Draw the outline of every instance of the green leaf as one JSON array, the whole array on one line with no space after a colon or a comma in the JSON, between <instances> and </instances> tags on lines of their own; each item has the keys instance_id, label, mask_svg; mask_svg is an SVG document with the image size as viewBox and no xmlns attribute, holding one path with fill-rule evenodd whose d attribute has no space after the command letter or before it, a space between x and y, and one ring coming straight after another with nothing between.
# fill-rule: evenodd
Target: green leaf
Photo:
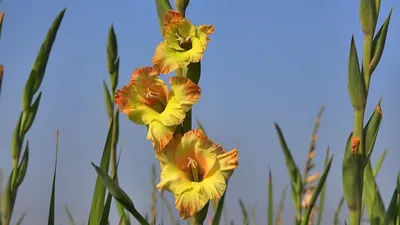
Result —
<instances>
[{"instance_id":1,"label":"green leaf","mask_svg":"<svg viewBox=\"0 0 400 225\"><path fill-rule=\"evenodd\" d=\"M360 3L360 13L359 11L360 16L360 20L362 29L364 33L364 35L368 36L372 36L374 33L377 21L375 0L361 0Z\"/></svg>"},{"instance_id":2,"label":"green leaf","mask_svg":"<svg viewBox=\"0 0 400 225\"><path fill-rule=\"evenodd\" d=\"M318 215L317 221L317 225L320 225L322 222L323 213L325 200L326 188L326 184L325 182L321 191L319 200L320 200L319 204ZM325 168L327 167L329 162L330 150L329 145L328 148L326 152L326 155L324 164Z\"/></svg>"},{"instance_id":3,"label":"green leaf","mask_svg":"<svg viewBox=\"0 0 400 225\"><path fill-rule=\"evenodd\" d=\"M0 97L1 95L1 91L3 78L4 72L4 66L2 65L0 65Z\"/></svg>"},{"instance_id":4,"label":"green leaf","mask_svg":"<svg viewBox=\"0 0 400 225\"><path fill-rule=\"evenodd\" d=\"M98 177L107 189L116 200L128 211L134 216L141 225L149 225L149 224L145 219L135 208L132 201L129 197L109 175L100 168L95 165L95 164L91 163L92 165L95 169L98 175Z\"/></svg>"},{"instance_id":5,"label":"green leaf","mask_svg":"<svg viewBox=\"0 0 400 225\"><path fill-rule=\"evenodd\" d=\"M48 225L54 225L55 223L54 217L55 211L54 212L55 208L55 184L56 180L57 162L58 153L59 139L59 131L57 131L56 140L56 149L55 164L53 177L52 188L50 203L49 213L48 220Z\"/></svg>"},{"instance_id":6,"label":"green leaf","mask_svg":"<svg viewBox=\"0 0 400 225\"><path fill-rule=\"evenodd\" d=\"M351 139L354 133L350 133L346 145L344 153L344 157L342 163L342 180L344 196L348 207L350 211L358 210L356 209L362 202L362 195L360 195L361 189L363 188L362 184L358 183L360 177L362 177L363 171L359 169L359 155L355 156L352 152L351 145Z\"/></svg>"},{"instance_id":7,"label":"green leaf","mask_svg":"<svg viewBox=\"0 0 400 225\"><path fill-rule=\"evenodd\" d=\"M76 225L76 224L71 212L70 211L67 205L65 205L65 210L67 214L67 216L70 222L70 225Z\"/></svg>"},{"instance_id":8,"label":"green leaf","mask_svg":"<svg viewBox=\"0 0 400 225\"><path fill-rule=\"evenodd\" d=\"M396 225L396 221L398 212L397 213L398 197L398 191L396 187L393 194L389 206L385 215L384 224L385 225Z\"/></svg>"},{"instance_id":9,"label":"green leaf","mask_svg":"<svg viewBox=\"0 0 400 225\"><path fill-rule=\"evenodd\" d=\"M118 45L116 36L115 31L113 25L111 25L109 31L108 36L107 47L107 59L108 71L110 75L111 93L114 94L118 83L118 74L119 66L118 49Z\"/></svg>"},{"instance_id":10,"label":"green leaf","mask_svg":"<svg viewBox=\"0 0 400 225\"><path fill-rule=\"evenodd\" d=\"M358 58L356 46L354 41L354 37L352 36L349 56L348 73L348 90L350 97L351 102L354 108L358 110L358 109L362 109L365 105L366 101L366 90L364 78L361 73Z\"/></svg>"},{"instance_id":11,"label":"green leaf","mask_svg":"<svg viewBox=\"0 0 400 225\"><path fill-rule=\"evenodd\" d=\"M268 225L273 225L273 210L274 206L273 201L273 187L272 174L270 169L269 171L269 180L268 197L268 214L267 212L268 218Z\"/></svg>"},{"instance_id":12,"label":"green leaf","mask_svg":"<svg viewBox=\"0 0 400 225\"><path fill-rule=\"evenodd\" d=\"M384 50L387 34L391 16L392 12L393 9L391 9L389 14L383 24L374 38L372 44L372 51L373 57L369 65L370 73L372 74L376 68L380 60Z\"/></svg>"},{"instance_id":13,"label":"green leaf","mask_svg":"<svg viewBox=\"0 0 400 225\"><path fill-rule=\"evenodd\" d=\"M155 0L158 17L160 29L161 34L163 34L164 17L166 13L168 10L172 10L172 8L169 0Z\"/></svg>"},{"instance_id":14,"label":"green leaf","mask_svg":"<svg viewBox=\"0 0 400 225\"><path fill-rule=\"evenodd\" d=\"M32 125L36 116L38 109L40 103L41 97L42 92L40 92L38 96L35 100L33 104L31 105L27 111L24 111L24 120L22 121L23 125L22 124L23 130L23 134L25 134L28 132Z\"/></svg>"},{"instance_id":15,"label":"green leaf","mask_svg":"<svg viewBox=\"0 0 400 225\"><path fill-rule=\"evenodd\" d=\"M97 177L94 191L93 196L91 208L89 218L89 225L99 225L104 208L104 204L106 189L101 180L100 177ZM102 156L100 166L104 172L109 170L112 143L113 127L114 120L111 120L109 126L108 134L107 137Z\"/></svg>"},{"instance_id":16,"label":"green leaf","mask_svg":"<svg viewBox=\"0 0 400 225\"><path fill-rule=\"evenodd\" d=\"M243 217L243 225L248 225L250 221L249 220L248 212L247 211L246 207L243 202L242 199L239 199L238 201L240 206Z\"/></svg>"},{"instance_id":17,"label":"green leaf","mask_svg":"<svg viewBox=\"0 0 400 225\"><path fill-rule=\"evenodd\" d=\"M309 203L309 205L305 212L302 225L307 225L309 222L309 218L311 214L311 212L320 193L325 183L330 170L331 164L333 159L333 155L332 157L330 157L329 161L325 168L323 173L313 194Z\"/></svg>"},{"instance_id":18,"label":"green leaf","mask_svg":"<svg viewBox=\"0 0 400 225\"><path fill-rule=\"evenodd\" d=\"M281 147L284 154L285 158L286 165L291 179L292 189L292 195L293 203L298 213L301 212L301 200L302 186L303 188L301 175L297 166L287 145L282 132L279 126L275 122L275 127L277 131L280 142ZM297 218L298 221L301 218Z\"/></svg>"},{"instance_id":19,"label":"green leaf","mask_svg":"<svg viewBox=\"0 0 400 225\"><path fill-rule=\"evenodd\" d=\"M109 118L112 118L113 116L114 107L113 106L113 102L111 97L110 92L108 88L105 80L103 80L103 88L105 99L105 105L107 114Z\"/></svg>"},{"instance_id":20,"label":"green leaf","mask_svg":"<svg viewBox=\"0 0 400 225\"><path fill-rule=\"evenodd\" d=\"M27 141L22 159L18 167L17 177L15 183L15 187L17 187L18 188L20 186L24 179L27 171L29 159L29 141Z\"/></svg>"},{"instance_id":21,"label":"green leaf","mask_svg":"<svg viewBox=\"0 0 400 225\"><path fill-rule=\"evenodd\" d=\"M27 82L24 89L22 97L22 107L24 111L28 109L33 98L35 93L37 92L41 84L44 77L49 57L55 40L57 35L58 30L63 19L66 8L64 8L58 15L52 24L40 49L35 61Z\"/></svg>"},{"instance_id":22,"label":"green leaf","mask_svg":"<svg viewBox=\"0 0 400 225\"><path fill-rule=\"evenodd\" d=\"M14 171L15 170L12 170L7 183L1 200L2 200L1 204L2 222L5 224L9 224L9 222L10 222L13 210L12 211L14 204L14 200L12 188L12 179Z\"/></svg>"},{"instance_id":23,"label":"green leaf","mask_svg":"<svg viewBox=\"0 0 400 225\"><path fill-rule=\"evenodd\" d=\"M373 170L373 174L375 178L376 178L379 173L380 170L382 166L387 153L387 150L385 149L378 159L378 161L374 169Z\"/></svg>"},{"instance_id":24,"label":"green leaf","mask_svg":"<svg viewBox=\"0 0 400 225\"><path fill-rule=\"evenodd\" d=\"M18 220L16 224L17 225L21 225L26 215L26 212L24 212Z\"/></svg>"},{"instance_id":25,"label":"green leaf","mask_svg":"<svg viewBox=\"0 0 400 225\"><path fill-rule=\"evenodd\" d=\"M190 63L187 68L188 68L186 73L186 77L188 78L196 84L198 84L200 80L201 74L201 63L200 61L196 63Z\"/></svg>"},{"instance_id":26,"label":"green leaf","mask_svg":"<svg viewBox=\"0 0 400 225\"><path fill-rule=\"evenodd\" d=\"M224 202L228 186L228 183L226 186L226 189L224 193L218 202L218 205L214 215L214 217L212 221L212 225L219 225L220 223L220 221L224 205Z\"/></svg>"},{"instance_id":27,"label":"green leaf","mask_svg":"<svg viewBox=\"0 0 400 225\"><path fill-rule=\"evenodd\" d=\"M374 146L379 130L382 118L382 112L380 104L381 100L376 107L364 129L364 134L366 138L367 160L368 160L364 170L364 177L363 198L363 202L365 205L367 210L367 214L371 221L380 225L384 219L385 213L385 207L380 193L378 187L377 187L370 160L370 155L372 154Z\"/></svg>"},{"instance_id":28,"label":"green leaf","mask_svg":"<svg viewBox=\"0 0 400 225\"><path fill-rule=\"evenodd\" d=\"M376 107L369 120L365 126L364 131L367 154L367 159L369 159L373 151L376 139L378 135L380 126L382 119L382 118L381 100L380 99Z\"/></svg>"}]
</instances>

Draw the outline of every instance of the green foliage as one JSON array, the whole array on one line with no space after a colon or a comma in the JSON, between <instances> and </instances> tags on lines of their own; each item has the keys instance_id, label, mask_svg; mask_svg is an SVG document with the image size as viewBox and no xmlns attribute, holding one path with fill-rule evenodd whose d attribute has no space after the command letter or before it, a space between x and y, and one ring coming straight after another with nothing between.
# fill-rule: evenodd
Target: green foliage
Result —
<instances>
[{"instance_id":1,"label":"green foliage","mask_svg":"<svg viewBox=\"0 0 400 225\"><path fill-rule=\"evenodd\" d=\"M63 9L54 20L39 51L23 91L22 102L22 111L20 114L19 119L15 128L11 143L12 166L12 170L3 194L1 205L1 225L9 225L10 223L16 199L19 186L21 185L25 177L28 166L29 152L29 145L27 141L22 159L20 159L21 151L24 143L25 137L32 125L36 116L40 102L41 96L41 91L39 93L34 101L33 100L39 89L45 74L48 60L62 20L66 9ZM2 16L0 21L2 24Z\"/></svg>"},{"instance_id":2,"label":"green foliage","mask_svg":"<svg viewBox=\"0 0 400 225\"><path fill-rule=\"evenodd\" d=\"M53 178L51 195L49 212L48 219L48 225L54 225L55 223L55 184L56 180L57 162L58 157L59 141L59 131L57 131L56 140L56 151L55 162Z\"/></svg>"},{"instance_id":3,"label":"green foliage","mask_svg":"<svg viewBox=\"0 0 400 225\"><path fill-rule=\"evenodd\" d=\"M111 177L100 168L96 166L96 165L92 163L92 165L95 169L97 173L99 178L103 184L108 190L113 197L129 212L134 216L141 225L149 225L149 224L146 220L136 209L132 201L129 197L119 186Z\"/></svg>"}]
</instances>

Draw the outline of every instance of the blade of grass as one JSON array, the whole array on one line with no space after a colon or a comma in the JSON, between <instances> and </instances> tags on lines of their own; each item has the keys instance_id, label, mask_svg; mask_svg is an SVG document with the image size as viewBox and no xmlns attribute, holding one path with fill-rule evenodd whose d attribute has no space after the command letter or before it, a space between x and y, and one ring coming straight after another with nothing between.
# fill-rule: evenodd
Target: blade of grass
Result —
<instances>
[{"instance_id":1,"label":"blade of grass","mask_svg":"<svg viewBox=\"0 0 400 225\"><path fill-rule=\"evenodd\" d=\"M76 225L76 224L71 212L70 211L67 205L65 205L65 210L70 223L70 225Z\"/></svg>"},{"instance_id":2,"label":"blade of grass","mask_svg":"<svg viewBox=\"0 0 400 225\"><path fill-rule=\"evenodd\" d=\"M149 224L145 219L136 209L132 201L129 197L109 175L100 168L93 163L91 163L92 165L95 169L98 175L98 177L114 198L127 210L132 214L141 225L149 225Z\"/></svg>"},{"instance_id":3,"label":"blade of grass","mask_svg":"<svg viewBox=\"0 0 400 225\"><path fill-rule=\"evenodd\" d=\"M0 65L0 98L1 96L2 84L4 73L4 66L2 65Z\"/></svg>"},{"instance_id":4,"label":"blade of grass","mask_svg":"<svg viewBox=\"0 0 400 225\"><path fill-rule=\"evenodd\" d=\"M333 158L333 156L330 158L328 163L324 170L324 171L312 196L310 201L309 206L306 210L304 218L302 221L302 223L303 225L307 225L309 221L309 218L311 214L312 210L317 199L325 183L330 170L331 165Z\"/></svg>"},{"instance_id":5,"label":"blade of grass","mask_svg":"<svg viewBox=\"0 0 400 225\"><path fill-rule=\"evenodd\" d=\"M24 212L18 220L16 224L17 225L21 225L26 215L26 212Z\"/></svg>"},{"instance_id":6,"label":"blade of grass","mask_svg":"<svg viewBox=\"0 0 400 225\"><path fill-rule=\"evenodd\" d=\"M282 215L284 208L284 203L286 196L287 190L289 186L290 185L285 185L281 194L280 198L280 202L277 212L277 214L275 222L276 225L281 225L283 220L282 219Z\"/></svg>"},{"instance_id":7,"label":"blade of grass","mask_svg":"<svg viewBox=\"0 0 400 225\"><path fill-rule=\"evenodd\" d=\"M55 195L55 187L56 177L57 165L57 161L59 145L59 130L57 130L56 137L56 149L55 164L53 178L51 195L49 212L48 221L48 225L54 225L55 223L54 219Z\"/></svg>"},{"instance_id":8,"label":"blade of grass","mask_svg":"<svg viewBox=\"0 0 400 225\"><path fill-rule=\"evenodd\" d=\"M238 201L240 206L243 218L243 223L244 225L248 225L249 223L249 218L247 210L245 205L244 204L242 199L239 199Z\"/></svg>"},{"instance_id":9,"label":"blade of grass","mask_svg":"<svg viewBox=\"0 0 400 225\"><path fill-rule=\"evenodd\" d=\"M385 149L378 159L377 163L374 169L373 170L373 174L375 178L376 178L379 173L380 170L382 166L386 156L387 152L387 150Z\"/></svg>"},{"instance_id":10,"label":"blade of grass","mask_svg":"<svg viewBox=\"0 0 400 225\"><path fill-rule=\"evenodd\" d=\"M111 207L112 197L111 193L108 193L106 200L106 202L104 206L104 210L103 211L101 220L100 225L107 225L109 222L108 223L110 210ZM120 158L122 152L121 150L116 164L115 173L113 178L114 182L116 180L116 176L119 164ZM124 220L123 221L124 214L122 214L122 215L120 218L120 222L121 224Z\"/></svg>"},{"instance_id":11,"label":"blade of grass","mask_svg":"<svg viewBox=\"0 0 400 225\"><path fill-rule=\"evenodd\" d=\"M281 147L284 154L285 158L286 165L291 179L292 194L292 198L294 206L296 210L296 223L299 225L302 217L301 199L303 183L301 175L297 166L287 145L282 132L279 126L275 123L275 127L277 131Z\"/></svg>"},{"instance_id":12,"label":"blade of grass","mask_svg":"<svg viewBox=\"0 0 400 225\"><path fill-rule=\"evenodd\" d=\"M317 225L320 225L322 221L324 206L325 200L326 188L326 184L325 182L321 191L320 196L319 208L318 212ZM326 152L325 162L324 163L325 169L329 163L330 151L329 145Z\"/></svg>"},{"instance_id":13,"label":"blade of grass","mask_svg":"<svg viewBox=\"0 0 400 225\"><path fill-rule=\"evenodd\" d=\"M273 201L273 187L272 174L270 168L269 170L269 180L268 197L268 214L267 212L268 220L268 225L273 225L273 206L274 208Z\"/></svg>"},{"instance_id":14,"label":"blade of grass","mask_svg":"<svg viewBox=\"0 0 400 225\"><path fill-rule=\"evenodd\" d=\"M397 209L397 214L396 225L400 225L400 202L398 202ZM398 173L396 185L398 192L400 189L400 170Z\"/></svg>"},{"instance_id":15,"label":"blade of grass","mask_svg":"<svg viewBox=\"0 0 400 225\"><path fill-rule=\"evenodd\" d=\"M217 206L212 223L212 225L219 225L220 223L220 221L224 205L224 202L228 186L228 182L226 185L226 189L224 193L220 199Z\"/></svg>"},{"instance_id":16,"label":"blade of grass","mask_svg":"<svg viewBox=\"0 0 400 225\"><path fill-rule=\"evenodd\" d=\"M89 217L89 221L88 224L91 225L99 225L102 217L102 215L104 208L104 202L105 198L106 188L103 184L100 177L97 177L94 191L93 196L91 208ZM113 129L113 125L114 121L112 119L110 122L107 138L106 141L101 160L100 167L103 171L108 171L109 169L111 151L112 143Z\"/></svg>"},{"instance_id":17,"label":"blade of grass","mask_svg":"<svg viewBox=\"0 0 400 225\"><path fill-rule=\"evenodd\" d=\"M251 207L250 212L252 224L255 225L257 224L256 217L256 209L253 205L253 207Z\"/></svg>"},{"instance_id":18,"label":"blade of grass","mask_svg":"<svg viewBox=\"0 0 400 225\"><path fill-rule=\"evenodd\" d=\"M175 221L173 212L172 208L168 202L165 198L163 194L164 192L163 190L161 193L161 199L164 206L166 207L168 215L169 215L170 220L170 224L175 224L179 221Z\"/></svg>"},{"instance_id":19,"label":"blade of grass","mask_svg":"<svg viewBox=\"0 0 400 225\"><path fill-rule=\"evenodd\" d=\"M339 219L340 213L342 209L344 201L345 201L344 196L342 196L335 211L333 223L333 225L337 225L341 224L339 223Z\"/></svg>"},{"instance_id":20,"label":"blade of grass","mask_svg":"<svg viewBox=\"0 0 400 225\"><path fill-rule=\"evenodd\" d=\"M396 221L398 212L397 213L398 197L398 192L396 187L387 210L385 216L384 223L382 224L387 225L396 225Z\"/></svg>"}]
</instances>

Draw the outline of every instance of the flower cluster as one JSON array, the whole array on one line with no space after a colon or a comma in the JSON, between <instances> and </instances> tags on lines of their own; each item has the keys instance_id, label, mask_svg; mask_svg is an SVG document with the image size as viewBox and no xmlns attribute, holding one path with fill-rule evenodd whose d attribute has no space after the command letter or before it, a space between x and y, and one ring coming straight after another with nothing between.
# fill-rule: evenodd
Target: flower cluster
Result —
<instances>
[{"instance_id":1,"label":"flower cluster","mask_svg":"<svg viewBox=\"0 0 400 225\"><path fill-rule=\"evenodd\" d=\"M139 125L145 125L148 130L147 139L152 141L156 157L160 163L161 170L160 183L156 186L160 190L167 190L174 194L176 207L181 217L185 219L193 216L203 208L209 200L221 198L226 189L226 184L238 164L238 150L225 151L220 145L213 142L199 129L191 130L183 133L181 128L187 113L200 99L201 88L187 77L180 75L169 77L170 89L160 77L161 74L168 74L178 69L186 68L190 63L196 63L201 60L209 39L209 35L213 33L214 27L210 25L195 26L180 14L171 10L165 14L163 29L163 41L156 48L152 63L154 65L135 69L129 83L117 91L114 97L119 109L133 122Z\"/></svg>"}]
</instances>

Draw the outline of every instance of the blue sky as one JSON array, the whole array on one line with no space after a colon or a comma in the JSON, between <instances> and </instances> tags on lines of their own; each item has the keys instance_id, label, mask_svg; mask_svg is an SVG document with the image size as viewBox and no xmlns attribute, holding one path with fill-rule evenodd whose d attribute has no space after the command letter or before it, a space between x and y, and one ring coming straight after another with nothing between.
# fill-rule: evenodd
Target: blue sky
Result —
<instances>
[{"instance_id":1,"label":"blue sky","mask_svg":"<svg viewBox=\"0 0 400 225\"><path fill-rule=\"evenodd\" d=\"M347 62L351 35L354 34L358 50L362 45L362 32L359 24L358 1L339 0L335 1L311 1L211 0L193 1L187 11L187 17L195 24L212 24L216 27L204 57L200 84L203 90L202 97L194 109L194 117L202 121L211 139L229 149L238 147L240 151L240 165L231 179L227 200L228 216L239 224L241 220L238 198L243 198L247 206L256 206L259 222L266 222L268 167L272 168L276 203L283 187L289 180L273 123L277 122L281 127L299 167L303 170L312 129L318 109L323 103L327 106L320 128L315 171L321 171L327 145L335 156L328 181L325 223L331 223L333 212L341 196L341 164L345 142L352 127L352 109L347 90ZM31 131L27 136L30 142L30 159L28 173L19 191L14 219L27 211L25 224L46 224L55 154L55 131L60 128L60 147L56 191L56 224L68 224L63 205L68 205L78 223L87 220L95 181L95 172L89 162L99 163L107 131L107 119L103 98L102 79L108 79L105 48L110 24L114 24L118 40L121 61L119 87L128 82L132 71L138 67L150 65L156 45L161 42L154 1L57 0L17 1L2 0L0 10L6 12L0 44L0 63L6 65L0 104L0 166L8 177L11 168L10 139L21 108L21 94L34 60L51 22L63 8L67 10L52 51L45 78L41 87L43 94L39 111ZM372 79L368 109L368 116L381 96L384 117L373 157L374 162L383 149L388 148L388 155L377 182L388 205L399 169L398 134L400 107L397 99L399 95L400 17L396 7L392 16L385 52ZM155 160L150 142L145 140L146 129L131 122L121 114L121 137L124 143L124 150L120 165L120 182L141 212L148 212L150 207L150 169ZM383 0L381 6L380 25L391 8L399 5L395 0ZM285 211L285 224L293 222L291 198L287 196ZM117 213L112 211L112 224L117 224Z\"/></svg>"}]
</instances>

